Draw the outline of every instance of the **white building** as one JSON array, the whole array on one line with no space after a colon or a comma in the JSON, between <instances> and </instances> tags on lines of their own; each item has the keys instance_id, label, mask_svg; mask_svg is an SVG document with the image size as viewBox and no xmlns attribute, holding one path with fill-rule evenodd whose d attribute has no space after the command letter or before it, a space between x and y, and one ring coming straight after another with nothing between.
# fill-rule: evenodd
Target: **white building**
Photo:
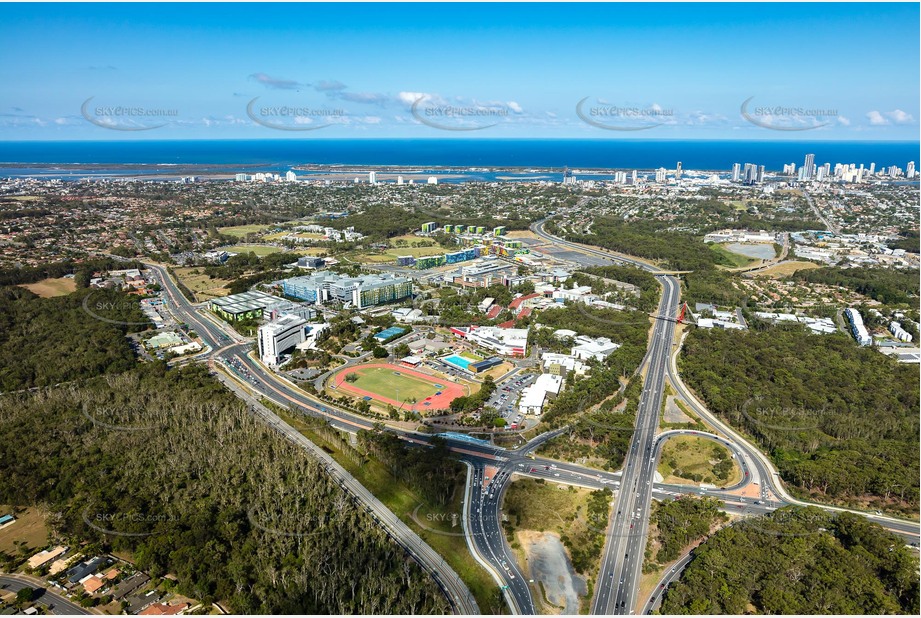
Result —
<instances>
[{"instance_id":1,"label":"white building","mask_svg":"<svg viewBox=\"0 0 921 618\"><path fill-rule=\"evenodd\" d=\"M376 172L374 171L370 171L368 177L369 175L369 182L372 186L377 184L376 176Z\"/></svg>"},{"instance_id":2,"label":"white building","mask_svg":"<svg viewBox=\"0 0 921 618\"><path fill-rule=\"evenodd\" d=\"M591 304L600 298L597 295L593 294L591 286L579 286L569 289L562 289L555 290L552 294L552 299L563 302L568 301L581 302L587 304Z\"/></svg>"},{"instance_id":3,"label":"white building","mask_svg":"<svg viewBox=\"0 0 921 618\"><path fill-rule=\"evenodd\" d=\"M549 352L545 352L541 354L541 358L543 365L543 370L548 373L561 373L560 369L565 370L566 373L574 373L578 375L585 375L589 370L589 366L580 360L571 355ZM558 370L554 366L559 368Z\"/></svg>"},{"instance_id":4,"label":"white building","mask_svg":"<svg viewBox=\"0 0 921 618\"><path fill-rule=\"evenodd\" d=\"M900 341L907 342L911 342L913 338L911 334L906 331L901 327L901 323L894 321L892 321L889 326L889 329L893 336Z\"/></svg>"},{"instance_id":5,"label":"white building","mask_svg":"<svg viewBox=\"0 0 921 618\"><path fill-rule=\"evenodd\" d=\"M548 396L559 394L563 384L563 380L562 376L547 374L540 374L534 383L523 389L520 401L518 406L520 414L528 414L537 415L541 414L542 409Z\"/></svg>"},{"instance_id":6,"label":"white building","mask_svg":"<svg viewBox=\"0 0 921 618\"><path fill-rule=\"evenodd\" d=\"M492 350L504 356L515 356L520 357L524 356L527 348L528 329L503 328L487 326L471 326L469 327L452 327L451 332L457 336L464 338L479 346Z\"/></svg>"},{"instance_id":7,"label":"white building","mask_svg":"<svg viewBox=\"0 0 921 618\"><path fill-rule=\"evenodd\" d=\"M819 334L831 334L837 331L837 327L831 318L818 318L806 316L798 316L794 314L786 313L764 312L755 312L756 317L770 321L774 323L797 322L802 324L814 333Z\"/></svg>"},{"instance_id":8,"label":"white building","mask_svg":"<svg viewBox=\"0 0 921 618\"><path fill-rule=\"evenodd\" d=\"M427 184L432 185L437 185L438 181L437 177L433 176L429 176L427 180Z\"/></svg>"},{"instance_id":9,"label":"white building","mask_svg":"<svg viewBox=\"0 0 921 618\"><path fill-rule=\"evenodd\" d=\"M288 182L297 182L297 176L293 170L289 170L286 174L284 179Z\"/></svg>"},{"instance_id":10,"label":"white building","mask_svg":"<svg viewBox=\"0 0 921 618\"><path fill-rule=\"evenodd\" d=\"M273 366L277 365L283 352L305 341L305 327L307 323L305 319L292 315L284 315L279 319L261 326L258 330L258 348L261 360L268 365Z\"/></svg>"},{"instance_id":11,"label":"white building","mask_svg":"<svg viewBox=\"0 0 921 618\"><path fill-rule=\"evenodd\" d=\"M868 346L872 344L872 339L865 326L861 314L855 309L851 308L847 308L844 312L851 325L852 333L859 345L864 346Z\"/></svg>"},{"instance_id":12,"label":"white building","mask_svg":"<svg viewBox=\"0 0 921 618\"><path fill-rule=\"evenodd\" d=\"M580 360L588 360L593 358L599 361L603 361L608 356L621 346L621 344L613 343L610 339L605 337L593 338L583 335L575 336L575 341L576 345L571 349L571 355Z\"/></svg>"}]
</instances>

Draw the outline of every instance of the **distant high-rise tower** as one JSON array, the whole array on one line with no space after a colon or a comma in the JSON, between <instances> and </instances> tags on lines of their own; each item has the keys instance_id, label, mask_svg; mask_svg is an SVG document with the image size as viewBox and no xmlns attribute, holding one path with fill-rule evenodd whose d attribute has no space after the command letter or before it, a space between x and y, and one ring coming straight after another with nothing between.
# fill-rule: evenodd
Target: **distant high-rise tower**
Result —
<instances>
[{"instance_id":1,"label":"distant high-rise tower","mask_svg":"<svg viewBox=\"0 0 921 618\"><path fill-rule=\"evenodd\" d=\"M638 173L636 169L631 172L631 184L636 186L637 182L637 177Z\"/></svg>"},{"instance_id":2,"label":"distant high-rise tower","mask_svg":"<svg viewBox=\"0 0 921 618\"><path fill-rule=\"evenodd\" d=\"M568 167L564 167L563 178L562 184L566 185L570 185L574 184L575 179L573 175L571 169L570 171Z\"/></svg>"},{"instance_id":3,"label":"distant high-rise tower","mask_svg":"<svg viewBox=\"0 0 921 618\"><path fill-rule=\"evenodd\" d=\"M376 183L376 172L374 171L370 171L368 177L369 175L369 183L373 185L377 184Z\"/></svg>"},{"instance_id":4,"label":"distant high-rise tower","mask_svg":"<svg viewBox=\"0 0 921 618\"><path fill-rule=\"evenodd\" d=\"M757 172L756 179L758 183L763 183L764 179L765 166L760 164L757 168Z\"/></svg>"},{"instance_id":5,"label":"distant high-rise tower","mask_svg":"<svg viewBox=\"0 0 921 618\"><path fill-rule=\"evenodd\" d=\"M734 163L732 167L732 181L737 183L740 179L741 167L740 163Z\"/></svg>"},{"instance_id":6,"label":"distant high-rise tower","mask_svg":"<svg viewBox=\"0 0 921 618\"><path fill-rule=\"evenodd\" d=\"M665 183L666 179L667 170L664 168L660 168L656 170L655 179L657 183Z\"/></svg>"},{"instance_id":7,"label":"distant high-rise tower","mask_svg":"<svg viewBox=\"0 0 921 618\"><path fill-rule=\"evenodd\" d=\"M397 177L397 185L403 185L404 183L403 175L402 177L401 175Z\"/></svg>"},{"instance_id":8,"label":"distant high-rise tower","mask_svg":"<svg viewBox=\"0 0 921 618\"><path fill-rule=\"evenodd\" d=\"M814 169L815 165L814 162L815 154L808 154L805 156L804 169L804 179L808 180L814 177Z\"/></svg>"},{"instance_id":9,"label":"distant high-rise tower","mask_svg":"<svg viewBox=\"0 0 921 618\"><path fill-rule=\"evenodd\" d=\"M916 172L914 160L907 163L906 170L906 178L911 179L915 177Z\"/></svg>"},{"instance_id":10,"label":"distant high-rise tower","mask_svg":"<svg viewBox=\"0 0 921 618\"><path fill-rule=\"evenodd\" d=\"M875 162L871 162L869 169L869 174L871 175L875 174Z\"/></svg>"},{"instance_id":11,"label":"distant high-rise tower","mask_svg":"<svg viewBox=\"0 0 921 618\"><path fill-rule=\"evenodd\" d=\"M676 169L676 173L675 175L676 181L680 181L682 174L682 164L679 160L677 163Z\"/></svg>"},{"instance_id":12,"label":"distant high-rise tower","mask_svg":"<svg viewBox=\"0 0 921 618\"><path fill-rule=\"evenodd\" d=\"M743 169L742 178L744 183L750 185L755 183L757 179L757 166L750 163L746 163Z\"/></svg>"}]
</instances>

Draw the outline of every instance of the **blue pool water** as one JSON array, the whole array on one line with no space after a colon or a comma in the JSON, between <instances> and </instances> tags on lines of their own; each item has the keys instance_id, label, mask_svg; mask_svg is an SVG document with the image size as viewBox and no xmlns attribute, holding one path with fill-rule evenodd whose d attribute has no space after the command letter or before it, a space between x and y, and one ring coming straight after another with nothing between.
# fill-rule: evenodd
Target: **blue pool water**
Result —
<instances>
[{"instance_id":1,"label":"blue pool water","mask_svg":"<svg viewBox=\"0 0 921 618\"><path fill-rule=\"evenodd\" d=\"M463 357L456 354L451 355L443 358L443 361L453 365L463 370L468 370L468 366L473 362Z\"/></svg>"}]
</instances>

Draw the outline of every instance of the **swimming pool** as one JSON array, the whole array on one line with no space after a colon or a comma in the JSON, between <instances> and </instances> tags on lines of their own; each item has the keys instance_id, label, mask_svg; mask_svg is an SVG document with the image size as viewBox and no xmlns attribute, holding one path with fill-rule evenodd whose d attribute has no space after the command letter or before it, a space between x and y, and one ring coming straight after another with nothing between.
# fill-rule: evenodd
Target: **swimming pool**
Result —
<instances>
[{"instance_id":1,"label":"swimming pool","mask_svg":"<svg viewBox=\"0 0 921 618\"><path fill-rule=\"evenodd\" d=\"M465 358L457 354L452 354L448 356L441 359L443 361L459 368L466 371L469 370L468 367L473 361Z\"/></svg>"}]
</instances>

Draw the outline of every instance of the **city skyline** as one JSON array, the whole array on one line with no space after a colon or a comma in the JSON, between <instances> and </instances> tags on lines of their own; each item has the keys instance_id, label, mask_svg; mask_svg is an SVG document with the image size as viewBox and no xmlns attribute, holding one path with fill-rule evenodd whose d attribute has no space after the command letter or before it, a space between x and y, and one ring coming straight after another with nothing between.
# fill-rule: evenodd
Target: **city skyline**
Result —
<instances>
[{"instance_id":1,"label":"city skyline","mask_svg":"<svg viewBox=\"0 0 921 618\"><path fill-rule=\"evenodd\" d=\"M320 138L525 138L815 140L916 140L918 136L918 5L905 4L862 5L772 4L558 5L368 5L344 12L341 5L234 5L220 8L188 3L169 13L142 5L60 5L51 16L43 6L9 5L0 31L7 56L18 60L0 69L6 87L0 98L0 140L99 140ZM842 40L860 55L843 57ZM857 79L871 87L854 88Z\"/></svg>"}]
</instances>

